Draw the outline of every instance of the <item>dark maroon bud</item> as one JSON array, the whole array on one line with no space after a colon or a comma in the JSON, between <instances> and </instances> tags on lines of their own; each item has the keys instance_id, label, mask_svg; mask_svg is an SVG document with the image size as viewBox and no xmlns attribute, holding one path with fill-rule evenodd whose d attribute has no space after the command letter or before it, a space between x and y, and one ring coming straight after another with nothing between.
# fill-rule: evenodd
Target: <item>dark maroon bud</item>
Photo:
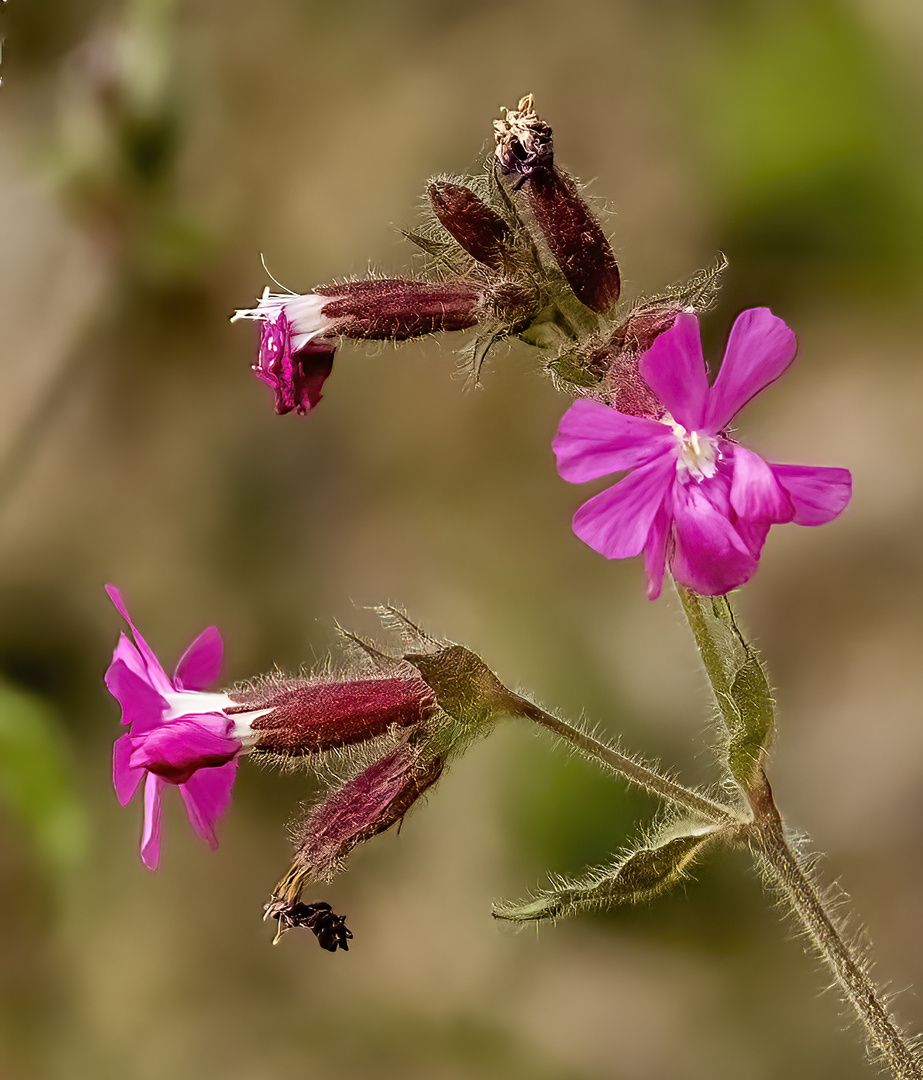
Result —
<instances>
[{"instance_id":1,"label":"dark maroon bud","mask_svg":"<svg viewBox=\"0 0 923 1080\"><path fill-rule=\"evenodd\" d=\"M429 719L435 710L435 697L427 683L416 674L384 678L335 682L322 682L300 679L271 679L232 693L237 706L226 711L231 714L242 711L269 710L252 721L250 743L255 751L297 756L333 749L369 740L383 734L393 727L409 727Z\"/></svg>"},{"instance_id":2,"label":"dark maroon bud","mask_svg":"<svg viewBox=\"0 0 923 1080\"><path fill-rule=\"evenodd\" d=\"M579 193L574 182L556 168L533 172L526 186L529 204L546 244L578 300L596 312L605 313L617 302L620 294L620 277L618 265L608 240L600 225Z\"/></svg>"},{"instance_id":3,"label":"dark maroon bud","mask_svg":"<svg viewBox=\"0 0 923 1080\"><path fill-rule=\"evenodd\" d=\"M573 181L554 164L552 130L534 112L532 95L520 100L517 110L505 110L505 118L495 122L496 140L496 159L503 174L520 174L514 190L524 187L537 225L551 253L578 300L596 312L605 313L616 303L620 294L620 276L617 262L604 232Z\"/></svg>"},{"instance_id":4,"label":"dark maroon bud","mask_svg":"<svg viewBox=\"0 0 923 1080\"><path fill-rule=\"evenodd\" d=\"M676 317L683 309L674 304L639 306L614 330L608 339L588 354L586 362L588 368L598 375L607 388L616 410L631 415L658 419L664 415L664 407L640 374L638 365L641 357L661 333L670 329Z\"/></svg>"},{"instance_id":5,"label":"dark maroon bud","mask_svg":"<svg viewBox=\"0 0 923 1080\"><path fill-rule=\"evenodd\" d=\"M512 244L512 231L501 216L483 202L476 194L467 187L445 181L434 181L427 190L433 210L438 220L465 251L477 261L495 270L501 269Z\"/></svg>"},{"instance_id":6,"label":"dark maroon bud","mask_svg":"<svg viewBox=\"0 0 923 1080\"><path fill-rule=\"evenodd\" d=\"M339 950L348 951L349 947L348 942L353 939L353 933L345 926L345 916L336 915L327 902L317 902L306 904L299 901L291 901L280 898L275 898L265 906L266 916L277 920L279 924L276 941L288 930L303 927L310 929L316 937L321 948L333 952Z\"/></svg>"},{"instance_id":7,"label":"dark maroon bud","mask_svg":"<svg viewBox=\"0 0 923 1080\"><path fill-rule=\"evenodd\" d=\"M329 878L352 848L390 828L401 820L410 808L441 775L445 762L439 757L426 754L409 739L329 794L313 807L295 832L296 852L294 868L300 880Z\"/></svg>"},{"instance_id":8,"label":"dark maroon bud","mask_svg":"<svg viewBox=\"0 0 923 1080\"><path fill-rule=\"evenodd\" d=\"M383 340L404 340L439 331L454 331L470 328L477 323L481 290L473 283L461 281L436 283L407 279L370 279L317 288L316 295L332 298L322 306L320 314L330 327L330 333L352 338Z\"/></svg>"}]
</instances>

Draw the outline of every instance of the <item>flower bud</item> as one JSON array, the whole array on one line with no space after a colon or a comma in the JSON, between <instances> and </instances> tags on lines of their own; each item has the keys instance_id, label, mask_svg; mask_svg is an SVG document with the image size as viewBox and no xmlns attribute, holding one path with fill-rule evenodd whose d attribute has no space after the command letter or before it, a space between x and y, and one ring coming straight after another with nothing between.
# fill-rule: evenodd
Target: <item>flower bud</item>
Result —
<instances>
[{"instance_id":1,"label":"flower bud","mask_svg":"<svg viewBox=\"0 0 923 1080\"><path fill-rule=\"evenodd\" d=\"M296 854L292 871L282 887L281 897L296 899L305 880L330 879L352 848L385 831L400 821L415 802L439 779L444 767L443 758L429 754L410 736L386 755L334 790L314 806L295 831Z\"/></svg>"},{"instance_id":2,"label":"flower bud","mask_svg":"<svg viewBox=\"0 0 923 1080\"><path fill-rule=\"evenodd\" d=\"M512 231L506 222L467 187L445 181L437 180L430 184L428 194L432 208L438 220L463 249L477 261L495 270L500 270L512 245Z\"/></svg>"},{"instance_id":3,"label":"flower bud","mask_svg":"<svg viewBox=\"0 0 923 1080\"><path fill-rule=\"evenodd\" d=\"M587 358L587 365L592 370L599 373L616 409L625 414L657 419L664 415L664 407L638 371L639 360L660 334L670 329L682 309L676 303L662 305L637 307L612 333L608 339L591 352Z\"/></svg>"},{"instance_id":4,"label":"flower bud","mask_svg":"<svg viewBox=\"0 0 923 1080\"><path fill-rule=\"evenodd\" d=\"M502 174L519 176L513 190L524 188L532 214L546 244L578 300L594 311L605 313L616 303L620 294L620 274L614 254L600 225L581 196L574 181L554 165L552 129L539 119L533 108L532 95L520 100L518 110L505 110L505 118L495 122L497 163Z\"/></svg>"},{"instance_id":5,"label":"flower bud","mask_svg":"<svg viewBox=\"0 0 923 1080\"><path fill-rule=\"evenodd\" d=\"M296 757L351 745L378 737L393 727L405 728L428 720L436 710L435 696L425 681L415 673L381 678L328 682L305 679L270 679L233 692L235 705L228 713L258 710L261 715L251 723L251 750Z\"/></svg>"}]
</instances>

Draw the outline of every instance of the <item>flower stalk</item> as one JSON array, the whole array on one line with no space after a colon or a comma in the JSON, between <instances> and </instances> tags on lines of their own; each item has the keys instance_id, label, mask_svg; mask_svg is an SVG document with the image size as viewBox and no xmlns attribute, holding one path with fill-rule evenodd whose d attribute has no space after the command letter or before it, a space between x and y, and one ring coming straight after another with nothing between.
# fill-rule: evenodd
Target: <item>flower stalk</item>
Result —
<instances>
[{"instance_id":1,"label":"flower stalk","mask_svg":"<svg viewBox=\"0 0 923 1080\"><path fill-rule=\"evenodd\" d=\"M640 787L672 804L683 808L715 824L726 825L743 823L744 819L733 809L715 801L696 791L681 784L655 769L624 754L614 747L602 742L583 730L551 714L519 695L511 694L509 704L511 714L520 716L538 723L552 731L562 739L595 761Z\"/></svg>"}]
</instances>

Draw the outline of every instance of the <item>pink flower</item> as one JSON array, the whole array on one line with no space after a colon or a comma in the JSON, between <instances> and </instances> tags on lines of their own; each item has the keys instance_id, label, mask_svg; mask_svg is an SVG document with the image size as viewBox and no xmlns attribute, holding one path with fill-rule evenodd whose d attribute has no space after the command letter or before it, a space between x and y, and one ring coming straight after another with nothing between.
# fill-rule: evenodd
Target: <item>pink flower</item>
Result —
<instances>
[{"instance_id":1,"label":"pink flower","mask_svg":"<svg viewBox=\"0 0 923 1080\"><path fill-rule=\"evenodd\" d=\"M275 412L280 415L295 411L303 416L320 402L324 383L332 371L335 344L316 338L330 327L319 315L318 297L294 297L287 305L288 297L269 294L267 289L257 309L238 312L235 317L259 318L261 322L258 361L252 368L257 377L272 387L275 392ZM293 328L292 319L298 320L298 326L307 321L310 325L307 331Z\"/></svg>"},{"instance_id":2,"label":"pink flower","mask_svg":"<svg viewBox=\"0 0 923 1080\"><path fill-rule=\"evenodd\" d=\"M250 738L250 721L264 714L260 711L228 716L224 710L235 703L226 694L202 692L219 676L224 644L216 627L208 628L192 642L178 663L173 678L168 677L154 653L132 623L118 589L107 584L109 596L131 628L135 643L122 633L104 681L123 709L122 722L130 728L114 745L113 782L120 803L127 806L144 778L144 825L141 846L142 860L152 871L159 863L162 788L168 783L179 787L195 832L214 848L218 845L213 827L229 803L239 755Z\"/></svg>"},{"instance_id":3,"label":"pink flower","mask_svg":"<svg viewBox=\"0 0 923 1080\"><path fill-rule=\"evenodd\" d=\"M651 599L659 596L667 562L676 581L703 595L721 595L746 582L757 569L760 552L771 525L786 522L812 526L826 523L840 514L851 498L851 475L846 469L771 464L729 438L728 425L743 406L783 374L795 358L797 343L793 332L765 307L742 312L732 328L722 366L713 386L708 384L696 316L680 313L671 329L660 335L640 360L639 372L667 411L661 420L626 415L595 401L578 400L563 417L554 445L560 475L575 483L622 471L628 475L580 507L572 524L578 537L608 558L627 558L644 552Z\"/></svg>"}]
</instances>

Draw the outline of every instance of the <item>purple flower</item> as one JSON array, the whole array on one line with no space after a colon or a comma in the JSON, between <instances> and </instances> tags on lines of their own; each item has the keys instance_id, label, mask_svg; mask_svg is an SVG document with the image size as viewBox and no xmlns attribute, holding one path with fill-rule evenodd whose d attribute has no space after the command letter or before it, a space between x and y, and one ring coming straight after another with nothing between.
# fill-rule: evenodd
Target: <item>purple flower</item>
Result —
<instances>
[{"instance_id":1,"label":"purple flower","mask_svg":"<svg viewBox=\"0 0 923 1080\"><path fill-rule=\"evenodd\" d=\"M120 803L127 806L144 778L144 825L141 846L142 861L152 870L157 868L160 848L161 794L164 784L178 785L195 832L214 848L218 845L213 827L229 803L239 755L250 742L250 722L263 712L250 712L229 717L224 710L235 703L226 694L202 692L219 676L224 644L216 627L209 627L192 642L178 663L172 680L165 672L150 647L132 623L118 589L107 584L108 595L131 628L134 642L122 633L104 681L122 708L122 721L130 730L115 741L113 761L113 782Z\"/></svg>"},{"instance_id":2,"label":"purple flower","mask_svg":"<svg viewBox=\"0 0 923 1080\"><path fill-rule=\"evenodd\" d=\"M771 464L729 438L728 425L743 406L783 374L795 358L797 344L793 332L765 307L742 312L732 329L722 366L713 386L709 387L696 316L680 313L671 329L661 334L640 360L639 372L667 411L661 420L626 415L591 400L578 400L563 417L554 445L560 475L574 483L621 471L629 475L580 507L572 524L578 537L608 558L627 558L644 552L651 599L659 596L667 562L676 581L703 595L721 595L746 582L757 569L760 552L771 525L791 521L803 525L822 525L840 514L851 498L851 475L846 469Z\"/></svg>"}]
</instances>

